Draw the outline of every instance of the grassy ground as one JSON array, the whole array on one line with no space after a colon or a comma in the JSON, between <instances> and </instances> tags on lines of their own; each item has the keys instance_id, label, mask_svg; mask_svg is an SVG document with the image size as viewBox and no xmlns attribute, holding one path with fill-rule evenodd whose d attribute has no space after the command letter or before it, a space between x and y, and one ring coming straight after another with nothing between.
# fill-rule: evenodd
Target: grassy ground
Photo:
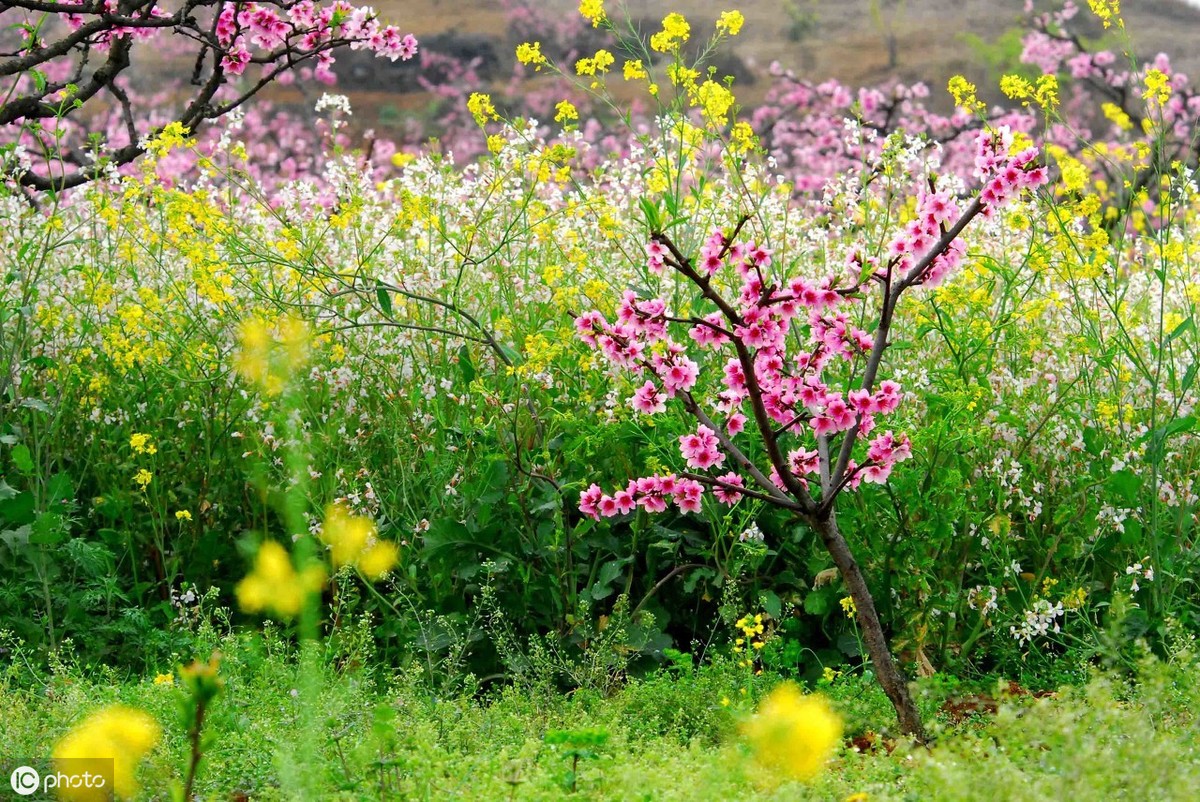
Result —
<instances>
[{"instance_id":1,"label":"grassy ground","mask_svg":"<svg viewBox=\"0 0 1200 802\"><path fill-rule=\"evenodd\" d=\"M933 721L936 743L928 750L871 735L892 720L885 701L866 677L838 677L826 691L846 722L846 742L817 780L805 786L783 780L758 766L738 737L738 725L777 678L749 678L728 664L655 675L629 682L608 697L585 689L568 694L544 689L507 687L486 693L433 694L423 673L321 669L305 674L280 642L226 638L221 670L226 685L207 722L208 744L195 791L203 799L531 799L1112 800L1186 800L1200 787L1200 734L1194 712L1200 700L1200 684L1193 659L1148 663L1135 680L1098 675L1085 685L1044 698L1002 695L998 712L990 712L987 692L927 681L920 689L927 720ZM163 725L163 739L141 767L143 795L168 799L189 752L177 709L182 691L171 683L117 676L111 672L62 664L35 678L16 651L7 652L13 658L0 691L4 722L0 764L6 775L13 766L45 759L57 739L90 711L116 701L147 710ZM582 755L574 766L572 743Z\"/></svg>"}]
</instances>

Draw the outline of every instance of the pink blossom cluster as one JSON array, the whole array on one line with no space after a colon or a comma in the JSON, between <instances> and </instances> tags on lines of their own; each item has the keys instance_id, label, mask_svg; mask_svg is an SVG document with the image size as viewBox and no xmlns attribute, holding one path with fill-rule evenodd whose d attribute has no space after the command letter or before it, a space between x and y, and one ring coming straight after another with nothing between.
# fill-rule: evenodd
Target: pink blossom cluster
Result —
<instances>
[{"instance_id":1,"label":"pink blossom cluster","mask_svg":"<svg viewBox=\"0 0 1200 802\"><path fill-rule=\"evenodd\" d=\"M838 488L828 486L830 463L822 464L821 450L801 447L774 461L768 473L752 472L763 493L809 491L811 478L823 478L821 495L887 480L894 466L912 456L909 439L890 430L876 433L878 419L896 411L902 399L902 387L891 379L874 383L874 373L886 342L886 327L881 322L882 339L855 324L862 316L850 307L862 301L861 282L839 289L836 275L820 280L777 277L773 250L753 242L736 242L718 229L701 244L694 260L681 254L667 237L656 233L645 248L647 269L658 275L671 268L690 281L718 310L700 317L674 316L663 298L643 298L627 289L612 323L596 310L576 317L577 335L614 365L640 380L628 402L638 414L664 413L667 399L678 398L701 425L679 438L679 454L691 471L721 470L731 454L746 468L743 452L733 443L753 417L760 438L774 442L783 436L812 437L827 448L836 440L866 443L865 461L856 462L846 450L837 474ZM847 268L883 286L886 308L906 286L937 283L960 264L966 251L957 235L974 216L992 212L1047 181L1046 169L1038 164L1036 147L1013 152L1013 134L1004 127L982 131L975 140L974 173L983 186L971 204L936 186L919 194L915 216L889 243L886 262L854 253ZM608 497L594 484L581 502L583 513L596 517L624 514L639 504L654 512L665 507L659 487L662 477L634 480L625 491ZM713 424L693 394L700 380L700 366L671 335L672 324L687 326L690 338L702 352L732 347L733 354L709 364L721 367L708 403L725 424ZM745 478L731 471L719 477L689 473L682 478L713 488L717 500L731 504L744 494ZM864 377L857 388L841 391L824 374L832 364L852 367L847 375ZM737 293L728 301L717 288L733 287Z\"/></svg>"},{"instance_id":2,"label":"pink blossom cluster","mask_svg":"<svg viewBox=\"0 0 1200 802\"><path fill-rule=\"evenodd\" d=\"M366 49L393 60L413 58L417 51L417 40L410 34L402 34L396 26L380 24L373 8L354 6L341 0L327 6L321 6L311 0L303 0L282 10L256 3L225 3L218 14L215 29L217 40L225 51L221 61L222 67L231 74L240 76L252 59L251 46L267 52L266 61L273 61L283 54L277 50L291 44L305 53L316 53L315 79L333 84L336 79L332 71L334 56L327 47L335 38L348 41L352 49Z\"/></svg>"},{"instance_id":3,"label":"pink blossom cluster","mask_svg":"<svg viewBox=\"0 0 1200 802\"><path fill-rule=\"evenodd\" d=\"M682 512L700 512L703 487L698 481L682 478L670 474L665 476L654 476L631 480L625 488L611 495L605 494L598 484L593 484L581 495L580 509L584 514L596 519L630 513L639 506L652 513L664 512L669 502L673 502Z\"/></svg>"},{"instance_id":4,"label":"pink blossom cluster","mask_svg":"<svg viewBox=\"0 0 1200 802\"><path fill-rule=\"evenodd\" d=\"M136 39L147 39L157 34L160 29L143 25L134 26L114 25L97 32L92 38L92 46L102 52L108 49L114 39L125 37ZM108 15L117 15L121 12L118 0L102 0L97 5L86 0L64 0L64 4L83 7L87 6L92 13L100 13ZM87 19L84 15L63 11L60 16L69 29L76 32L85 25ZM150 19L159 20L170 18L170 14L155 5L150 8L147 15Z\"/></svg>"},{"instance_id":5,"label":"pink blossom cluster","mask_svg":"<svg viewBox=\"0 0 1200 802\"><path fill-rule=\"evenodd\" d=\"M747 417L743 409L753 393L780 431L826 436L858 427L862 438L875 428L874 416L892 413L900 402L900 385L886 380L873 392L862 388L845 395L832 389L821 378L831 359L853 360L871 351L872 337L852 325L848 315L835 309L845 301L830 278L817 284L797 277L782 285L769 281L772 251L755 243L733 244L718 230L701 246L696 277L705 282L723 270L737 271L741 286L732 316L717 312L695 320L672 319L662 298L642 300L627 290L613 324L597 311L582 314L575 320L579 336L615 364L637 375L652 374L634 392L629 404L640 414L665 412L667 398L690 395L698 379L698 366L668 334L669 321L694 323L689 333L700 348L711 349L735 341L751 355L754 390L740 356L727 359L713 407L724 415L726 435L733 437L744 431ZM638 504L660 512L660 480L675 488L674 477L653 477L632 482L627 489L608 498L594 484L580 504L584 513L596 517L623 514ZM679 454L691 470L706 471L722 468L727 457L716 431L701 423L694 432L679 436ZM852 481L885 481L893 465L911 455L906 440L888 432L870 442L869 457ZM745 480L735 472L716 477L689 478L691 492L698 493L706 483L719 501L730 505L740 499ZM791 454L794 474L807 486L804 476L818 472L817 452L800 450ZM810 348L792 357L787 337L797 319L805 322ZM652 242L647 252L652 269L666 266L669 253L661 242ZM772 481L783 490L787 483L775 473Z\"/></svg>"},{"instance_id":6,"label":"pink blossom cluster","mask_svg":"<svg viewBox=\"0 0 1200 802\"><path fill-rule=\"evenodd\" d=\"M963 207L949 192L920 190L917 195L916 215L888 244L888 253L894 265L910 276L913 283L935 286L960 265L965 253L965 246L959 238L949 242L918 275L911 275L921 255L929 251L945 234L949 225L962 214ZM983 217L989 216L1025 191L1044 185L1048 179L1047 168L1037 163L1038 149L1032 146L1012 155L1013 133L1008 127L1002 127L980 131L975 140L972 176L984 182L978 197Z\"/></svg>"}]
</instances>

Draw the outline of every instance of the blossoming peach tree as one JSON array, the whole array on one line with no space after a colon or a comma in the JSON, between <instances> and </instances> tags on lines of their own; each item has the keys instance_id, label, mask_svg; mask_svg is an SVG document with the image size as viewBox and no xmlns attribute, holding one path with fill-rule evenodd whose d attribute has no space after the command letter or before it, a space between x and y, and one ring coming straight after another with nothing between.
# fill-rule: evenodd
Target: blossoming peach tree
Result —
<instances>
[{"instance_id":1,"label":"blossoming peach tree","mask_svg":"<svg viewBox=\"0 0 1200 802\"><path fill-rule=\"evenodd\" d=\"M342 0L322 5L312 0L260 0L256 2L217 2L193 0L167 4L154 0L6 0L0 7L0 128L7 143L0 148L0 168L17 174L17 184L36 190L63 190L89 182L113 168L130 163L145 152L147 139L167 128L184 135L239 108L272 82L289 83L297 78L333 83L334 50L345 45L394 60L410 60L417 52L416 38L380 21L372 8L355 6ZM187 64L189 76L175 84L165 79L174 64Z\"/></svg>"},{"instance_id":2,"label":"blossoming peach tree","mask_svg":"<svg viewBox=\"0 0 1200 802\"><path fill-rule=\"evenodd\" d=\"M629 402L642 415L665 413L669 401L679 405L696 423L695 431L679 437L679 457L685 468L676 472L635 478L610 494L594 482L580 497L580 512L596 519L625 515L640 507L651 514L665 511L671 503L684 512L699 513L706 490L719 502L730 506L745 496L791 511L820 537L854 601L869 657L905 733L924 738L919 714L891 653L866 578L835 515L837 497L866 483L884 483L897 464L912 456L909 438L882 425L903 401L901 384L879 377L898 305L906 290L940 283L963 262L967 250L959 236L975 217L987 216L1048 179L1035 147L1013 147L1013 135L1005 128L987 128L976 139L973 174L980 184L972 197L961 197L934 182L917 194L915 217L896 233L879 257L853 251L843 273L817 281L780 274L771 250L742 236L749 218L743 217L731 232L713 231L694 256L684 252L663 229L652 230L646 248L648 270L660 276L672 271L699 295L692 304L700 313L674 313L666 300L626 290L612 321L596 310L580 314L575 321L579 337L638 385ZM877 298L873 331L858 327L871 297Z\"/></svg>"}]
</instances>

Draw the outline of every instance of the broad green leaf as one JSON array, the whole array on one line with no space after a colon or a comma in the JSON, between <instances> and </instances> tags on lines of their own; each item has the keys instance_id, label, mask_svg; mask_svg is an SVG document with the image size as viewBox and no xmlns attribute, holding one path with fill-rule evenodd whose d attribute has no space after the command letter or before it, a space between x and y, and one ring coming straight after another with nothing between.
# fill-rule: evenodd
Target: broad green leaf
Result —
<instances>
[{"instance_id":1,"label":"broad green leaf","mask_svg":"<svg viewBox=\"0 0 1200 802\"><path fill-rule=\"evenodd\" d=\"M11 452L13 461L18 471L25 475L33 474L34 464L29 447L22 443L13 447Z\"/></svg>"}]
</instances>

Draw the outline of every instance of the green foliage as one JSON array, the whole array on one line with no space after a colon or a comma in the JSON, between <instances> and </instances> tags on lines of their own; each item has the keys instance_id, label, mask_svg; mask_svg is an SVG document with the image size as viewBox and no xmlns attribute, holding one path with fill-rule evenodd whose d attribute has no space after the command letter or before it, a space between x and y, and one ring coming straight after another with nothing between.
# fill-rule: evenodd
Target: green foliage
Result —
<instances>
[{"instance_id":1,"label":"green foliage","mask_svg":"<svg viewBox=\"0 0 1200 802\"><path fill-rule=\"evenodd\" d=\"M1071 799L1100 802L1135 787L1152 799L1185 800L1200 778L1195 710L1200 701L1194 640L1177 628L1168 660L1143 659L1132 676L1095 675L1084 684L1041 699L997 690L997 684L931 680L917 686L927 714L998 702L998 713L940 717L933 750L885 749L871 729L889 703L869 679L840 678L825 687L855 744L880 744L857 752L848 744L839 749L825 774L806 786L765 774L736 743L737 726L755 700L780 680L765 674L746 684L744 674L730 663L678 668L633 681L609 698L593 694L538 696L508 686L482 698L429 695L421 674L366 666L351 671L332 657L314 664L322 677L318 703L323 714L304 732L298 732L300 655L275 635L227 637L220 642L223 688L205 720L204 761L193 788L202 799L240 795L263 799L291 799L279 757L296 737L312 744L310 794L324 798L383 799L449 796L550 800L569 792L581 799L844 799L858 792L878 800ZM163 739L143 766L139 777L147 796L163 796L184 777L190 754L189 722L177 715L183 698L199 698L186 687L87 670L70 661L18 669L30 656L25 647L10 639L3 642L13 660L0 679L0 704L8 713L0 763L15 766L45 753L70 725L98 707L118 701L149 711L163 725Z\"/></svg>"}]
</instances>

